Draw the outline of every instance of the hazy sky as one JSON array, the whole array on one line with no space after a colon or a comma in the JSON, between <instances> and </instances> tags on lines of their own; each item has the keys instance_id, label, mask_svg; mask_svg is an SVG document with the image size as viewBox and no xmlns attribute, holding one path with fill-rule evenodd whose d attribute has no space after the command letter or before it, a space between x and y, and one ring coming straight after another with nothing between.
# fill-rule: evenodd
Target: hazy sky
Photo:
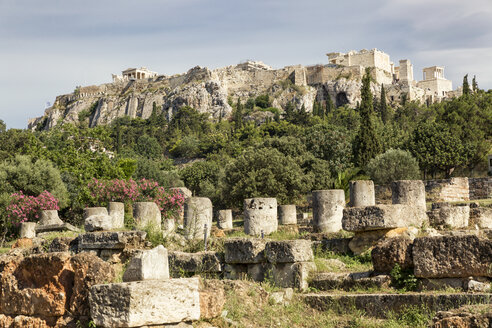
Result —
<instances>
[{"instance_id":1,"label":"hazy sky","mask_svg":"<svg viewBox=\"0 0 492 328\"><path fill-rule=\"evenodd\" d=\"M492 0L486 0L288 0L131 0L0 0L0 59L3 75L0 79L0 116L10 128L26 128L28 118L42 116L46 102L53 102L57 95L72 92L77 85L90 85L111 82L111 73L119 73L125 68L145 66L162 74L181 73L196 65L214 68L235 64L246 59L260 60L276 68L296 64L326 64L326 52L378 48L390 54L392 60L397 64L399 59L410 59L414 66L414 77L421 80L423 67L437 65L445 66L445 76L453 81L453 87L460 85L465 74L476 75L480 88L492 89Z\"/></svg>"}]
</instances>

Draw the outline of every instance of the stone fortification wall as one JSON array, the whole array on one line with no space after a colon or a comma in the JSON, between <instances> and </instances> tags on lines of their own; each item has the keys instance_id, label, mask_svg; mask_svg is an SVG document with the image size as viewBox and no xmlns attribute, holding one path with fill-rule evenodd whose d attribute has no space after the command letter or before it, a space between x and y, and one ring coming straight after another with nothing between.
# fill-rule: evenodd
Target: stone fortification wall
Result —
<instances>
[{"instance_id":1,"label":"stone fortification wall","mask_svg":"<svg viewBox=\"0 0 492 328\"><path fill-rule=\"evenodd\" d=\"M327 83L341 78L352 79L356 79L360 80L364 73L364 69L359 66L354 66L348 67L332 65L317 65L315 66L310 66L306 67L307 73L307 84L311 85Z\"/></svg>"}]
</instances>

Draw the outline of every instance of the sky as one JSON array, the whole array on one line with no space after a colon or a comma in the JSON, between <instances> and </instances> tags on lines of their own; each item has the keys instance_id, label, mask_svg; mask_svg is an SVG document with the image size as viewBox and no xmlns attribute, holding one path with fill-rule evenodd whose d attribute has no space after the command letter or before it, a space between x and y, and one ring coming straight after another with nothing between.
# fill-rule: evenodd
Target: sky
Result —
<instances>
[{"instance_id":1,"label":"sky","mask_svg":"<svg viewBox=\"0 0 492 328\"><path fill-rule=\"evenodd\" d=\"M195 66L215 68L236 64L247 59L260 60L275 68L298 64L306 65L327 64L326 53L376 48L388 53L397 66L399 59L408 59L413 63L415 79L422 79L422 68L436 65L445 67L445 77L452 80L454 89L461 84L464 74L476 75L479 88L492 89L492 0L253 0L86 0L82 1L60 0L0 0L0 59L3 75L0 79L0 118L11 128L26 128L28 119L43 115L47 102L53 103L56 96L72 92L79 85L95 85L111 82L111 74L119 74L126 68L144 66L159 73L168 75L182 73Z\"/></svg>"}]
</instances>

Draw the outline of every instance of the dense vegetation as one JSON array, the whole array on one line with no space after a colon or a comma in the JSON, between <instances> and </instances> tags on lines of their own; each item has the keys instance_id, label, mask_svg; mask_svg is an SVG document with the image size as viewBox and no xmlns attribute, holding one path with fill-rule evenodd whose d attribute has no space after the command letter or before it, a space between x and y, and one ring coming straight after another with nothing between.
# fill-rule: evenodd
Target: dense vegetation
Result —
<instances>
[{"instance_id":1,"label":"dense vegetation","mask_svg":"<svg viewBox=\"0 0 492 328\"><path fill-rule=\"evenodd\" d=\"M272 108L270 99L266 95L233 104L234 111L231 119L214 122L192 108L184 106L169 122L156 109L148 120L124 118L117 118L111 125L87 128L87 117L81 117L78 125L59 125L48 131L6 130L4 123L0 128L0 206L7 207L11 193L22 191L25 195L37 196L45 189L58 198L62 217L78 224L83 207L92 202L88 186L93 178L104 180L117 179L151 179L166 187L187 185L196 195L210 197L217 208L239 207L244 198L254 196L276 196L281 203L301 202L303 195L314 189L346 188L349 180L356 177L370 177L383 184L395 178L421 178L484 174L492 136L492 90L486 92L475 87L458 98L428 106L405 100L399 105L390 106L384 97L374 99L366 76L363 84L361 104L355 110L346 106L335 108L332 102L316 102L313 113L308 113L304 106L297 110L292 103L282 109ZM247 119L255 112L273 113L262 123Z\"/></svg>"}]
</instances>

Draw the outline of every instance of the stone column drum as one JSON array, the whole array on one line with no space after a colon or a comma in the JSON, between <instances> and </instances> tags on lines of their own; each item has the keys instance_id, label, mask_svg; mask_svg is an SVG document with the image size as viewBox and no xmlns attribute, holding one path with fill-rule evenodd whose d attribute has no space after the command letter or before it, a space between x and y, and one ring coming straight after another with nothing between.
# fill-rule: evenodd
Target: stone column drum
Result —
<instances>
[{"instance_id":1,"label":"stone column drum","mask_svg":"<svg viewBox=\"0 0 492 328\"><path fill-rule=\"evenodd\" d=\"M213 208L212 203L210 199L205 197L191 197L187 198L184 204L184 222L185 236L189 239L204 239L205 225L207 225L207 235L210 236L210 234L213 218Z\"/></svg>"},{"instance_id":2,"label":"stone column drum","mask_svg":"<svg viewBox=\"0 0 492 328\"><path fill-rule=\"evenodd\" d=\"M343 210L345 206L345 195L344 190L338 189L333 190L321 190L312 192L313 198L313 224L315 231L322 232L337 232L342 229L342 224Z\"/></svg>"},{"instance_id":3,"label":"stone column drum","mask_svg":"<svg viewBox=\"0 0 492 328\"><path fill-rule=\"evenodd\" d=\"M224 210L219 210L218 214L218 218L217 222L220 229L224 229L224 230L233 228L233 220L232 211L231 209L228 209Z\"/></svg>"},{"instance_id":4,"label":"stone column drum","mask_svg":"<svg viewBox=\"0 0 492 328\"><path fill-rule=\"evenodd\" d=\"M375 191L374 184L372 180L357 180L355 181L351 181L349 186L350 188L350 200L349 207L354 207L375 206Z\"/></svg>"},{"instance_id":5,"label":"stone column drum","mask_svg":"<svg viewBox=\"0 0 492 328\"><path fill-rule=\"evenodd\" d=\"M29 238L31 239L36 237L36 232L35 227L36 229L36 223L34 222L22 222L20 226L20 238Z\"/></svg>"},{"instance_id":6,"label":"stone column drum","mask_svg":"<svg viewBox=\"0 0 492 328\"><path fill-rule=\"evenodd\" d=\"M276 198L253 198L244 200L244 231L246 234L260 236L262 230L265 235L267 235L277 231L278 226L277 213L277 202Z\"/></svg>"},{"instance_id":7,"label":"stone column drum","mask_svg":"<svg viewBox=\"0 0 492 328\"><path fill-rule=\"evenodd\" d=\"M419 180L400 180L392 182L391 186L392 192L392 204L399 204L415 206L422 208L425 212L426 208L426 198L425 187L423 181Z\"/></svg>"},{"instance_id":8,"label":"stone column drum","mask_svg":"<svg viewBox=\"0 0 492 328\"><path fill-rule=\"evenodd\" d=\"M62 225L63 221L59 218L57 210L43 210L41 211L40 220L38 221L38 225L48 226L49 225Z\"/></svg>"},{"instance_id":9,"label":"stone column drum","mask_svg":"<svg viewBox=\"0 0 492 328\"><path fill-rule=\"evenodd\" d=\"M101 215L108 215L108 210L104 207L89 207L84 209L83 218L84 220L92 216Z\"/></svg>"},{"instance_id":10,"label":"stone column drum","mask_svg":"<svg viewBox=\"0 0 492 328\"><path fill-rule=\"evenodd\" d=\"M124 203L118 202L109 202L108 207L108 213L109 215L112 219L112 225L113 229L117 229L124 228L124 224L125 208Z\"/></svg>"},{"instance_id":11,"label":"stone column drum","mask_svg":"<svg viewBox=\"0 0 492 328\"><path fill-rule=\"evenodd\" d=\"M138 227L142 228L151 227L156 229L160 231L161 229L161 213L159 207L153 202L137 202L133 204L133 216Z\"/></svg>"},{"instance_id":12,"label":"stone column drum","mask_svg":"<svg viewBox=\"0 0 492 328\"><path fill-rule=\"evenodd\" d=\"M281 205L278 207L279 213L279 221L281 225L293 225L297 224L297 219L296 206L294 205Z\"/></svg>"}]
</instances>

